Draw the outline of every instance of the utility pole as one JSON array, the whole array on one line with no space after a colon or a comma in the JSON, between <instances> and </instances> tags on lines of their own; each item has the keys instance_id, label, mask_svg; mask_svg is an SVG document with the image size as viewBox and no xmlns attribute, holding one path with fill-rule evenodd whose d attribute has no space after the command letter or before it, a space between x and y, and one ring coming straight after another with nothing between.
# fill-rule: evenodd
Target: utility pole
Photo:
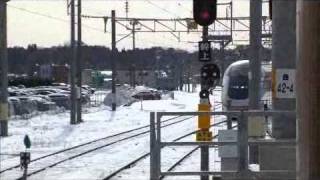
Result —
<instances>
[{"instance_id":1,"label":"utility pole","mask_svg":"<svg viewBox=\"0 0 320 180\"><path fill-rule=\"evenodd\" d=\"M111 14L112 20L112 111L116 111L116 89L115 85L116 71L115 62L116 44L116 31L115 14L115 10L112 10Z\"/></svg>"},{"instance_id":2,"label":"utility pole","mask_svg":"<svg viewBox=\"0 0 320 180\"><path fill-rule=\"evenodd\" d=\"M262 0L250 0L250 45L249 78L249 110L256 110L260 109L260 92L261 86L260 88L261 74L261 54L262 46L261 42L262 24ZM258 146L249 146L249 163L258 163Z\"/></svg>"},{"instance_id":3,"label":"utility pole","mask_svg":"<svg viewBox=\"0 0 320 180\"><path fill-rule=\"evenodd\" d=\"M82 77L82 48L82 21L81 16L82 12L82 0L78 0L78 5L77 9L78 11L77 15L78 19L77 28L78 33L76 34L78 35L77 48L77 86L79 89L78 91L79 95L77 98L77 123L83 122L82 117Z\"/></svg>"},{"instance_id":4,"label":"utility pole","mask_svg":"<svg viewBox=\"0 0 320 180\"><path fill-rule=\"evenodd\" d=\"M75 37L75 0L71 0L70 3L71 12L70 10L71 24L70 23L71 28L71 51L72 55L70 64L71 66L71 73L70 71L71 79L70 77L71 83L71 99L70 124L76 124L76 101L77 103L76 96L76 89L75 85L76 73L75 64L76 66L76 56Z\"/></svg>"},{"instance_id":5,"label":"utility pole","mask_svg":"<svg viewBox=\"0 0 320 180\"><path fill-rule=\"evenodd\" d=\"M8 136L8 75L7 77L8 71L8 64L7 43L7 0L0 0L0 62L1 66L0 68L1 72L0 77L1 75L0 84L1 82L0 97L0 136Z\"/></svg>"},{"instance_id":6,"label":"utility pole","mask_svg":"<svg viewBox=\"0 0 320 180\"><path fill-rule=\"evenodd\" d=\"M191 78L190 68L191 68L189 64L188 66L187 79L187 85L188 83L187 90L189 93L191 92L190 87L190 76Z\"/></svg>"},{"instance_id":7,"label":"utility pole","mask_svg":"<svg viewBox=\"0 0 320 180\"><path fill-rule=\"evenodd\" d=\"M136 28L135 28L137 23L136 20L133 20L132 23L132 41L133 45L131 46L133 46L133 50L135 50L136 46L135 43L136 45L135 40L135 32Z\"/></svg>"},{"instance_id":8,"label":"utility pole","mask_svg":"<svg viewBox=\"0 0 320 180\"><path fill-rule=\"evenodd\" d=\"M136 54L135 49L136 49L135 36L136 25L137 23L135 19L133 22L132 20L132 43L133 53ZM136 81L136 71L135 67L136 68L135 64L131 65L133 66L133 87L135 87ZM138 56L133 56L136 57Z\"/></svg>"},{"instance_id":9,"label":"utility pole","mask_svg":"<svg viewBox=\"0 0 320 180\"><path fill-rule=\"evenodd\" d=\"M126 18L128 18L129 9L129 5L128 0L125 1L125 6Z\"/></svg>"},{"instance_id":10,"label":"utility pole","mask_svg":"<svg viewBox=\"0 0 320 180\"><path fill-rule=\"evenodd\" d=\"M320 115L320 76L319 72L320 66L320 42L319 44L320 36L320 1L315 1L299 0L297 4L298 11L297 16L297 48L298 51L297 56L297 100L298 144L298 159L297 180L315 180L320 179L320 133L319 119Z\"/></svg>"},{"instance_id":11,"label":"utility pole","mask_svg":"<svg viewBox=\"0 0 320 180\"><path fill-rule=\"evenodd\" d=\"M178 67L178 69L177 69L179 73L178 83L179 81L178 85L179 83L179 90L182 91L183 91L183 86L184 88L183 83L183 67L184 65L182 61L180 61Z\"/></svg>"}]
</instances>

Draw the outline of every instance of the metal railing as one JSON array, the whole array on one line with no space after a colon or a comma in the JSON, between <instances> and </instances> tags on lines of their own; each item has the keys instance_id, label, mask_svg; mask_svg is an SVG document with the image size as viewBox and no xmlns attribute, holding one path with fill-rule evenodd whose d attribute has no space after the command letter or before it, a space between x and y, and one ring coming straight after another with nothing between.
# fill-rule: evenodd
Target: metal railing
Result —
<instances>
[{"instance_id":1,"label":"metal railing","mask_svg":"<svg viewBox=\"0 0 320 180\"><path fill-rule=\"evenodd\" d=\"M150 112L150 153L151 151L150 160L150 180L159 180L163 176L191 176L212 175L227 176L232 179L257 179L257 177L265 179L291 179L296 177L296 172L288 170L252 171L248 168L248 149L249 145L262 145L285 146L296 146L296 140L282 140L264 139L254 140L248 139L248 116L273 116L279 114L295 114L295 111L262 111L242 111L198 112ZM221 142L223 141L215 142L167 142L161 140L161 134L160 121L163 116L195 116L208 113L212 116L235 116L239 117L238 119L237 142ZM239 158L238 171L202 171L186 172L188 171L180 172L161 172L161 150L163 147L176 146L201 146L218 147L223 145L237 145Z\"/></svg>"}]
</instances>

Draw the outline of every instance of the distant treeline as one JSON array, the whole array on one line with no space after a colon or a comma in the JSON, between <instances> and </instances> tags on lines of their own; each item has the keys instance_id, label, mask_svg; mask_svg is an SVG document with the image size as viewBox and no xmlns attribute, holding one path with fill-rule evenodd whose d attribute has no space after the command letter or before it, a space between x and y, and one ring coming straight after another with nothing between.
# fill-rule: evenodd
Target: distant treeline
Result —
<instances>
[{"instance_id":1,"label":"distant treeline","mask_svg":"<svg viewBox=\"0 0 320 180\"><path fill-rule=\"evenodd\" d=\"M198 56L197 52L190 52L169 48L153 47L155 48L130 50L118 50L115 58L116 60L116 65L118 69L130 69L130 68L151 70L162 69L170 69L173 71L180 70L187 72L195 73L199 71L200 64L198 61ZM40 48L35 45L29 45L28 48L17 47L9 48L8 52L9 64L9 73L21 74L26 73L31 75L34 70L36 65L47 64L70 64L71 54L71 49L67 46L63 46L47 48ZM100 46L85 46L82 48L83 60L83 67L98 70L111 69L111 50L108 48ZM240 59L248 59L249 53L247 46L240 46L234 49L228 49L223 51L216 49L212 50L213 59L219 63L224 62L228 64ZM265 49L263 54L265 60L270 60L270 50Z\"/></svg>"}]
</instances>

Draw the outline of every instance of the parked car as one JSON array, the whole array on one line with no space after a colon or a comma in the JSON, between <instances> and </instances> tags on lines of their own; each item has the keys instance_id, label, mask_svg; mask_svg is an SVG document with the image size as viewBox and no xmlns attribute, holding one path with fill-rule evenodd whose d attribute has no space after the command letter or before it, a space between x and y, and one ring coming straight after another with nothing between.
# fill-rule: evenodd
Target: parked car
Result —
<instances>
[{"instance_id":1,"label":"parked car","mask_svg":"<svg viewBox=\"0 0 320 180\"><path fill-rule=\"evenodd\" d=\"M70 99L69 95L58 93L54 93L47 96L51 99L51 101L55 102L57 106L62 107L64 107L66 109L70 109L71 103L70 104Z\"/></svg>"},{"instance_id":2,"label":"parked car","mask_svg":"<svg viewBox=\"0 0 320 180\"><path fill-rule=\"evenodd\" d=\"M82 90L87 91L91 94L94 94L95 90L96 89L89 87L91 86L85 85L83 85L82 88Z\"/></svg>"},{"instance_id":3,"label":"parked car","mask_svg":"<svg viewBox=\"0 0 320 180\"><path fill-rule=\"evenodd\" d=\"M159 92L152 90L144 90L142 91L141 91L133 95L132 97L136 99L149 100L160 100L161 98L161 94Z\"/></svg>"},{"instance_id":4,"label":"parked car","mask_svg":"<svg viewBox=\"0 0 320 180\"><path fill-rule=\"evenodd\" d=\"M39 111L43 111L41 112L45 111L54 110L56 107L56 103L52 102L49 97L42 95L33 95L35 96L31 96L32 100L36 101L37 105L37 110Z\"/></svg>"}]
</instances>

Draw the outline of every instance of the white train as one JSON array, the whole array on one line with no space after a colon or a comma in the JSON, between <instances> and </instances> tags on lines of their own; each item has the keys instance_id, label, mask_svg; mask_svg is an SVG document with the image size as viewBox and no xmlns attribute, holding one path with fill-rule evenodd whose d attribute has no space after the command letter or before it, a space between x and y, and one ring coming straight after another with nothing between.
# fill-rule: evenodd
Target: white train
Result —
<instances>
[{"instance_id":1,"label":"white train","mask_svg":"<svg viewBox=\"0 0 320 180\"><path fill-rule=\"evenodd\" d=\"M249 79L248 75L249 69L249 61L247 60L241 60L233 63L227 68L224 74L222 85L222 100L223 110L244 110L248 109L249 101ZM260 85L260 100L264 94L264 89L263 84L265 77L265 69L261 67L261 75L262 79Z\"/></svg>"}]
</instances>

